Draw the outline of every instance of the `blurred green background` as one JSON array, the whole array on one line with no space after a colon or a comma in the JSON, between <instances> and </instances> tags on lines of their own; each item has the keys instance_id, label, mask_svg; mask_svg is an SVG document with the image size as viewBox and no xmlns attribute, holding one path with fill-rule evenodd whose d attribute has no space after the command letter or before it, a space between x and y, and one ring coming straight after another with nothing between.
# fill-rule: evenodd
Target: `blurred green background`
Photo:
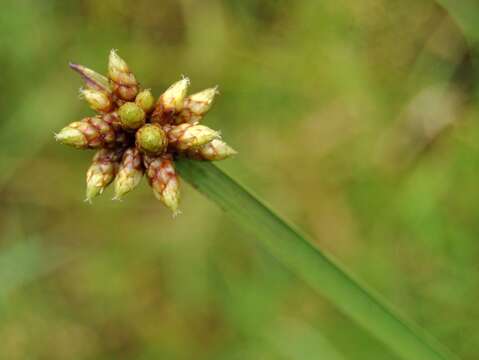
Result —
<instances>
[{"instance_id":1,"label":"blurred green background","mask_svg":"<svg viewBox=\"0 0 479 360\"><path fill-rule=\"evenodd\" d=\"M71 60L105 73L109 49L117 48L145 87L151 87L157 96L183 73L192 79L192 92L218 84L222 92L204 124L221 129L225 139L240 152L236 158L218 165L314 238L318 246L334 255L369 286L464 359L479 358L479 241L479 130L475 83L475 51L465 40L466 33L450 13L433 0L327 0L228 0L132 1L0 0L0 149L0 359L20 359L398 359L383 346L292 275L215 206L183 182L182 215L173 220L170 214L152 195L146 182L122 202L111 202L111 190L92 205L84 203L84 177L92 155L56 144L52 134L66 124L92 113L78 97L79 77L66 66ZM460 12L479 23L478 7L461 7ZM467 1L448 2L467 6Z\"/></svg>"}]
</instances>

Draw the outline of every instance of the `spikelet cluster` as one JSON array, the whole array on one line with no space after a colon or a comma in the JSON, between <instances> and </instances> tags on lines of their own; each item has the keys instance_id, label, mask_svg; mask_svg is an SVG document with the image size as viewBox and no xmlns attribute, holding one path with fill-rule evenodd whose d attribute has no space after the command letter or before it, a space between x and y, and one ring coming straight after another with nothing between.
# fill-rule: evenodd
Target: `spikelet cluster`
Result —
<instances>
[{"instance_id":1,"label":"spikelet cluster","mask_svg":"<svg viewBox=\"0 0 479 360\"><path fill-rule=\"evenodd\" d=\"M86 200L91 202L93 198L101 194L110 183L114 183L115 199L121 199L128 193L138 186L143 176L146 176L156 198L169 208L175 215L179 213L179 200L180 196L178 176L175 170L174 161L179 155L198 160L223 160L237 153L222 140L220 133L199 123L205 114L209 111L218 92L216 86L188 96L189 79L184 77L172 85L156 100L150 90L142 88L127 64L113 49L109 55L107 77L76 63L69 66L83 77L85 87L80 89L80 95L97 114L71 123L59 131L55 136L57 141L81 149L97 149L86 175Z\"/></svg>"}]
</instances>

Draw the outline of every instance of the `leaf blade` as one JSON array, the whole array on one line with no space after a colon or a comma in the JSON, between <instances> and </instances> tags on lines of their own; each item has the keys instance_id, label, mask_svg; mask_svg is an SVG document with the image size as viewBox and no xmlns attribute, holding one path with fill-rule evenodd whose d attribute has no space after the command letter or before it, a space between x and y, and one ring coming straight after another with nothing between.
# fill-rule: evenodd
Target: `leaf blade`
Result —
<instances>
[{"instance_id":1,"label":"leaf blade","mask_svg":"<svg viewBox=\"0 0 479 360\"><path fill-rule=\"evenodd\" d=\"M271 253L303 280L333 303L341 310L386 344L401 357L408 360L441 360L457 358L417 327L406 321L363 285L358 282L332 259L314 246L307 238L282 219L243 187L211 163L179 159L177 163L177 168L181 176L194 187L217 204L241 225L254 234Z\"/></svg>"}]
</instances>

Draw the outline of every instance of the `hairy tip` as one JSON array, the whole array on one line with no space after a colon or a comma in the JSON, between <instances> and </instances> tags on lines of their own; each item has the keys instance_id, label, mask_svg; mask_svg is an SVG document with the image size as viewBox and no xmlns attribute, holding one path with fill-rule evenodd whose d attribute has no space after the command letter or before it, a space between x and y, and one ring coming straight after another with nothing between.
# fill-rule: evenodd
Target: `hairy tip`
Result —
<instances>
[{"instance_id":1,"label":"hairy tip","mask_svg":"<svg viewBox=\"0 0 479 360\"><path fill-rule=\"evenodd\" d=\"M79 71L80 69L80 65L72 62L69 62L68 65L70 68L76 71Z\"/></svg>"},{"instance_id":2,"label":"hairy tip","mask_svg":"<svg viewBox=\"0 0 479 360\"><path fill-rule=\"evenodd\" d=\"M189 86L191 82L188 76L187 76L183 74L181 74L181 80L185 80L188 86Z\"/></svg>"}]
</instances>

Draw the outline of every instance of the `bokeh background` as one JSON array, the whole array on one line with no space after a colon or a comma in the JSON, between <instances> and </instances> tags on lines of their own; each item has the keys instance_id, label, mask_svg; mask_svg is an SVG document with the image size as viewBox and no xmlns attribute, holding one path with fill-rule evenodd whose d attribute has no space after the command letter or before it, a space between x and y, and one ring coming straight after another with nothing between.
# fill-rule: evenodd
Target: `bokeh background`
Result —
<instances>
[{"instance_id":1,"label":"bokeh background","mask_svg":"<svg viewBox=\"0 0 479 360\"><path fill-rule=\"evenodd\" d=\"M330 253L402 313L418 323L465 360L479 358L479 239L479 118L475 82L475 52L458 20L434 0L327 0L196 0L132 1L0 0L0 359L20 359L395 359L392 353L290 273L217 208L187 184L183 183L182 215L173 220L169 212L154 198L145 182L122 202L111 202L111 189L92 205L84 203L84 177L92 154L58 145L52 134L64 125L92 113L78 97L79 77L66 66L71 60L105 73L108 50L115 48L127 60L140 82L158 94L184 73L192 79L192 92L218 84L222 93L204 123L222 130L225 139L239 151L239 155L218 165L316 240L318 246ZM462 13L479 22L477 7L472 6ZM466 6L467 0L448 3Z\"/></svg>"}]
</instances>

